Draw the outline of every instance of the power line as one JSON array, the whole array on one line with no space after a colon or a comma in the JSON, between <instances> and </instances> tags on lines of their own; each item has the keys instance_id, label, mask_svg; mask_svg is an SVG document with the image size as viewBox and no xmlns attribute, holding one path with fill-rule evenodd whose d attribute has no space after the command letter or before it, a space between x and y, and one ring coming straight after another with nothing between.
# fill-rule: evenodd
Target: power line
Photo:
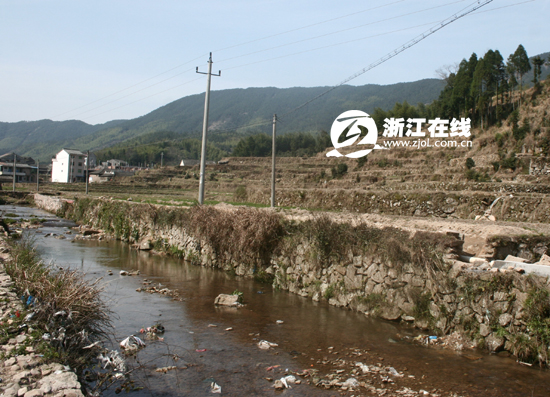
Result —
<instances>
[{"instance_id":1,"label":"power line","mask_svg":"<svg viewBox=\"0 0 550 397\"><path fill-rule=\"evenodd\" d=\"M477 10L493 1L494 0L485 0L473 3L454 14L450 17L440 22L430 29L417 36L373 63L347 78L337 85L332 87L297 107L283 114L282 116L286 116L306 106L312 102L327 94L337 88L356 78L370 70L392 58L421 41L430 36L449 24ZM269 124L271 122L266 120L266 121L235 128L236 129L250 128L250 127Z\"/></svg>"},{"instance_id":2,"label":"power line","mask_svg":"<svg viewBox=\"0 0 550 397\"><path fill-rule=\"evenodd\" d=\"M150 88L172 79L180 75L188 72L194 69L192 68L186 70L166 79L161 81L145 87L141 89L130 93L126 95L113 100L93 108L77 114L72 117L79 117L79 116L93 111L94 110L98 109L120 100L136 94Z\"/></svg>"},{"instance_id":3,"label":"power line","mask_svg":"<svg viewBox=\"0 0 550 397\"><path fill-rule=\"evenodd\" d=\"M265 49L219 61L219 63L226 61L243 57L275 49L302 42L359 28L390 20L395 19L430 10L466 1L467 0L459 0L413 12L375 21L365 24L301 40ZM75 118L93 111L138 93L172 79L191 70L187 70L128 94L93 108L77 114L73 116ZM406 0L402 0L361 11L360 12L339 17L284 32L270 36L264 38L272 37L299 30L309 27L328 22L371 10L384 7L388 5L401 2ZM191 62L191 61L178 66L132 86L75 109L73 111L90 105L139 85L143 83ZM275 59L291 56L302 53L311 51L313 50L300 51L302 52L268 59L260 62L264 62ZM385 34L388 34L407 29L401 29L390 32L366 37L358 40L375 37ZM312 50L320 49L343 44L344 43L339 43L317 48ZM227 70L241 67L249 65L254 63L252 63L226 68ZM92 118L105 113L104 112L86 118ZM159 93L140 99L142 100L146 99ZM124 105L111 110L115 110L125 106ZM137 102L140 100L126 104L129 105ZM264 40L262 39L252 40L254 41ZM240 46L240 45L229 47L230 48ZM425 26L426 24L416 26ZM69 111L62 114L69 113ZM173 88L181 86L179 85Z\"/></svg>"},{"instance_id":4,"label":"power line","mask_svg":"<svg viewBox=\"0 0 550 397\"><path fill-rule=\"evenodd\" d=\"M54 118L64 115L88 106L101 101L105 99L113 96L149 81L154 79L169 72L179 68L204 57L205 55L201 55L201 56L179 65L168 70L164 72L158 74L152 77L113 93L96 100L88 103L84 105L77 107L53 117ZM165 81L167 80L162 80Z\"/></svg>"},{"instance_id":5,"label":"power line","mask_svg":"<svg viewBox=\"0 0 550 397\"><path fill-rule=\"evenodd\" d=\"M288 54L280 56L244 64L228 68L225 69L228 70L244 67L258 63L267 62L277 59L298 55L327 48L341 45L372 38L412 29L433 24L433 21L427 23L381 33L356 39L332 44L303 51ZM148 96L127 104L120 106L92 116L86 117L86 119L92 118L135 103L140 101L182 86L197 80L195 79L179 85ZM105 104L79 114L85 114L90 112L90 111L108 105ZM226 129L222 130L216 130L216 132L225 131L230 131L233 129ZM124 97L126 97L133 95L129 94ZM135 93L145 90L145 88L137 92ZM114 101L108 102L113 104ZM78 114L74 117L80 116ZM125 98L123 97L119 99Z\"/></svg>"},{"instance_id":6,"label":"power line","mask_svg":"<svg viewBox=\"0 0 550 397\"><path fill-rule=\"evenodd\" d=\"M464 11L460 11L418 36L417 36L391 52L352 75L345 79L337 85L332 87L308 101L284 114L283 117L304 107L323 96L374 68L394 57L409 48L430 36L449 24L492 2L494 0L485 0L472 3L474 5Z\"/></svg>"},{"instance_id":7,"label":"power line","mask_svg":"<svg viewBox=\"0 0 550 397\"><path fill-rule=\"evenodd\" d=\"M339 46L376 37L378 37L390 34L425 26L431 25L435 22L433 21L430 22L404 28L376 34L355 39L327 45L310 49L279 56L262 60L252 62L232 67L226 68L224 70L229 70L251 65L283 58L298 55L304 54L310 52L328 48L336 46Z\"/></svg>"},{"instance_id":8,"label":"power line","mask_svg":"<svg viewBox=\"0 0 550 397\"><path fill-rule=\"evenodd\" d=\"M271 35L266 36L261 38L252 40L238 44L222 48L215 51L218 52L229 49L260 41L275 37L286 34L305 29L311 27L316 26L337 20L356 15L377 9L385 7L406 1L407 0L400 0L367 9L344 15L326 20L307 25L282 32Z\"/></svg>"},{"instance_id":9,"label":"power line","mask_svg":"<svg viewBox=\"0 0 550 397\"><path fill-rule=\"evenodd\" d=\"M497 7L482 11L476 12L472 12L491 2L492 1L476 2L479 6L472 8L467 12L461 13L464 10L468 9L468 6L459 11L449 18L437 24L435 27L411 40L397 50L395 50L379 60L368 67L362 70L362 72L342 82L296 108L282 115L284 116L302 108L308 104L338 87L348 82L371 69L392 58L401 52L422 40L448 24L460 18L469 14L476 15L514 6L537 1L535 0L529 0L508 5ZM258 61L248 63L236 66L225 68L227 70L243 67L259 63L301 54L317 50L331 47L380 36L431 24L430 22L423 24L370 36L360 38L343 42L315 48L303 51L293 53ZM184 83L166 90L162 91L107 111L88 117L90 118L133 104L140 101L185 85L195 80ZM256 126L270 124L272 121L264 121L266 122L255 123L250 125L246 125L241 127L235 126L235 128L220 130L214 130L217 132L224 132L242 128L248 128ZM290 32L319 24L346 17L355 14L347 14L347 15L340 17L299 28L287 31ZM287 32L283 32L271 36L267 36L266 38L280 35ZM139 92L158 84L154 84L136 92ZM461 2L459 1L455 2L449 3L445 5ZM429 9L417 11L415 13L424 11ZM262 40L260 39L250 41L252 42ZM419 40L411 44L409 44L415 40ZM256 51L255 53L264 51L266 50ZM164 81L170 80L170 78L163 80ZM437 8L442 6L432 7L433 8ZM369 24L377 23L375 21ZM379 62L383 59L386 59L382 62ZM132 94L124 96L126 97L132 95ZM233 47L225 47L229 49ZM346 29L342 31L349 30L350 29ZM232 59L239 57L229 58Z\"/></svg>"},{"instance_id":10,"label":"power line","mask_svg":"<svg viewBox=\"0 0 550 397\"><path fill-rule=\"evenodd\" d=\"M279 45L264 49L236 56L219 61L220 63L223 62L248 56L263 52L269 51L287 46L304 42L328 36L348 31L357 29L376 24L404 17L409 17L415 14L428 11L439 8L454 4L459 3L466 1L467 0L459 0L420 10L382 19L336 31L327 33L296 41Z\"/></svg>"},{"instance_id":11,"label":"power line","mask_svg":"<svg viewBox=\"0 0 550 397\"><path fill-rule=\"evenodd\" d=\"M143 98L137 100L133 102L128 103L112 109L107 110L103 112L102 112L86 118L89 119L121 108L127 106L128 106L141 101L149 98L180 87L196 81L200 80L200 78L196 78L194 79L186 82L162 91L155 93Z\"/></svg>"},{"instance_id":12,"label":"power line","mask_svg":"<svg viewBox=\"0 0 550 397\"><path fill-rule=\"evenodd\" d=\"M403 2L408 0L399 0L393 2L374 7L326 20L315 23L292 29L271 35L230 46L216 50L217 52L241 46L255 42L265 40L274 37L326 23L336 20L341 19L377 9L389 6L394 4ZM203 58L207 54L203 54L191 60L176 66L149 78L110 94L98 99L54 116L53 118L57 118L64 115L94 104L145 83L188 64ZM170 79L170 78L147 87L145 88L149 88Z\"/></svg>"}]
</instances>

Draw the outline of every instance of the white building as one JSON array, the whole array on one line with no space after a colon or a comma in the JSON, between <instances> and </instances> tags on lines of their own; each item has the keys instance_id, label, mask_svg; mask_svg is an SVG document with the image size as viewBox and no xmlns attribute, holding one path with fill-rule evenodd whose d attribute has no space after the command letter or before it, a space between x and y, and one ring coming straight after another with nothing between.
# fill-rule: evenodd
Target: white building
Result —
<instances>
[{"instance_id":1,"label":"white building","mask_svg":"<svg viewBox=\"0 0 550 397\"><path fill-rule=\"evenodd\" d=\"M52 160L52 182L68 183L77 182L85 182L86 166L86 154L83 153L77 150L63 148Z\"/></svg>"}]
</instances>

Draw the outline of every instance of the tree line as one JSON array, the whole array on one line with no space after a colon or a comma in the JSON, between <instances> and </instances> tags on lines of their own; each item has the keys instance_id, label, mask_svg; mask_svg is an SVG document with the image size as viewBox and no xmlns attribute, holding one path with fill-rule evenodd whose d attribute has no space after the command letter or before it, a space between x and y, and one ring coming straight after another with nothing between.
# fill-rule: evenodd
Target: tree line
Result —
<instances>
[{"instance_id":1,"label":"tree line","mask_svg":"<svg viewBox=\"0 0 550 397\"><path fill-rule=\"evenodd\" d=\"M329 135L326 131L322 131L316 135L301 132L292 134L287 134L276 136L276 152L278 156L289 156L293 157L310 156L322 151L328 147L332 146L331 140ZM242 138L233 149L232 155L238 157L260 157L271 156L272 152L272 137L262 133Z\"/></svg>"},{"instance_id":2,"label":"tree line","mask_svg":"<svg viewBox=\"0 0 550 397\"><path fill-rule=\"evenodd\" d=\"M531 81L537 90L540 90L540 81L542 73L542 67L549 62L538 56L530 60L524 47L521 43L514 53L510 54L506 61L498 50L489 50L480 59L475 52L467 59L462 60L455 71L448 73L445 77L446 85L437 100L428 105L420 104L414 107L406 102L396 104L393 109L386 111L376 107L373 117L378 125L383 125L385 118L393 117L416 118L457 118L461 117L470 118L472 126L477 126L485 128L500 122L509 116L522 103L525 76L533 69L533 77Z\"/></svg>"}]
</instances>

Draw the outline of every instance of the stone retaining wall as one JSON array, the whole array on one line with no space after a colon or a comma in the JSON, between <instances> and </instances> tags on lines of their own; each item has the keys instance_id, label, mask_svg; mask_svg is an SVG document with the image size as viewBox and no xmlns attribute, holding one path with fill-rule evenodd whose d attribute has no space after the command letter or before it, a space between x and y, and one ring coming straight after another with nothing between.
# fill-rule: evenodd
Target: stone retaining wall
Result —
<instances>
[{"instance_id":1,"label":"stone retaining wall","mask_svg":"<svg viewBox=\"0 0 550 397\"><path fill-rule=\"evenodd\" d=\"M220 252L184 226L178 226L178 216L189 210L163 208L142 204L113 203L106 200L93 200L66 210L66 214L95 227L107 226L114 234L131 243L154 247L179 256L198 265L212 267L271 282L274 288L279 288L316 300L326 300L330 304L391 320L401 320L442 335L457 331L465 335L492 351L507 350L522 360L537 360L546 364L550 355L549 344L550 327L544 313L550 309L549 280L535 276L525 276L513 271L474 271L465 264L454 260L457 253L450 248L444 252L429 252L437 236L429 233L411 233L392 229L389 233L374 233L371 241L359 241L347 247L345 252L333 253L324 257L317 240L305 233L286 233L264 262L238 262ZM390 251L397 248L404 251L402 257L406 260L393 259ZM381 248L369 249L369 243Z\"/></svg>"},{"instance_id":2,"label":"stone retaining wall","mask_svg":"<svg viewBox=\"0 0 550 397\"><path fill-rule=\"evenodd\" d=\"M37 207L53 213L55 213L61 209L65 200L58 197L52 196L48 196L40 194L35 194L34 196L35 204Z\"/></svg>"}]
</instances>

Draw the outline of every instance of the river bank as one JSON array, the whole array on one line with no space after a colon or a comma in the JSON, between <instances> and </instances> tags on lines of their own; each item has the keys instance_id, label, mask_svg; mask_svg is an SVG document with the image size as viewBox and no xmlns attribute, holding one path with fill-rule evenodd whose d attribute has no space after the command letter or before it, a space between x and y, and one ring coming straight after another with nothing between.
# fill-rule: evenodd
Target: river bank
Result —
<instances>
[{"instance_id":1,"label":"river bank","mask_svg":"<svg viewBox=\"0 0 550 397\"><path fill-rule=\"evenodd\" d=\"M13 212L22 224L28 225L27 219L40 219L39 229L29 229L24 233L33 236L45 262L86 273L89 280L103 279L104 297L114 311L114 340L119 341L160 320L165 327L164 341L146 341L147 347L140 352L138 361L128 360L129 370L138 363L136 383L146 389L132 392L134 396L178 395L201 396L208 394L211 380L215 379L225 395L280 395L273 387L275 379L292 374L303 383L283 391L282 395L373 395L492 396L546 396L549 391L548 372L516 364L514 359L467 349L457 352L445 350L426 336L415 341L415 337L423 334L408 324L376 320L357 311L342 310L323 299L319 302L256 282L252 277L243 277L211 267L191 265L174 255L158 255L150 251L137 250L102 233L103 239L87 237L75 240L78 230L89 232L88 228L68 228L69 224L40 210L8 206L3 211L5 216ZM217 307L212 304L219 293L230 293L236 290L243 291L245 307L238 309ZM177 292L178 300L168 296L136 291L151 285ZM280 345L263 351L257 345L260 338ZM359 388L352 391L343 385L350 377L359 381ZM159 373L156 369L176 365L177 369ZM176 353L179 360L175 362L166 352ZM137 276L119 276L121 270ZM115 396L115 390L108 390L106 396ZM420 344L425 339L430 340L429 345ZM285 320L279 325L276 320Z\"/></svg>"},{"instance_id":2,"label":"river bank","mask_svg":"<svg viewBox=\"0 0 550 397\"><path fill-rule=\"evenodd\" d=\"M524 362L547 364L549 352L547 311L550 307L547 279L531 275L527 277L518 273L481 271L456 261L464 243L459 233L434 233L417 230L374 225L358 221L339 221L328 215L311 214L303 219L267 210L224 207L194 207L190 209L164 207L99 199L77 198L73 203L57 203L58 214L103 230L121 240L137 244L143 248L164 251L199 265L217 268L265 281L275 287L329 303L386 319L406 321L441 336L457 332L479 346L494 352L505 350ZM549 238L533 234L508 236L496 235L487 237L489 246L481 247L492 255L510 254L540 256L548 246ZM37 203L49 201L38 197Z\"/></svg>"},{"instance_id":3,"label":"river bank","mask_svg":"<svg viewBox=\"0 0 550 397\"><path fill-rule=\"evenodd\" d=\"M35 346L41 341L36 339L36 332L23 321L21 321L28 311L14 289L14 282L6 272L5 263L12 260L10 246L3 235L0 239L0 327L2 327L2 339L0 355L3 359L0 368L0 397L40 397L44 396L63 397L83 397L82 388L75 373L68 367L58 363L45 362L43 354L36 353ZM4 337L5 330L9 337Z\"/></svg>"}]
</instances>

